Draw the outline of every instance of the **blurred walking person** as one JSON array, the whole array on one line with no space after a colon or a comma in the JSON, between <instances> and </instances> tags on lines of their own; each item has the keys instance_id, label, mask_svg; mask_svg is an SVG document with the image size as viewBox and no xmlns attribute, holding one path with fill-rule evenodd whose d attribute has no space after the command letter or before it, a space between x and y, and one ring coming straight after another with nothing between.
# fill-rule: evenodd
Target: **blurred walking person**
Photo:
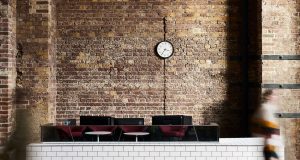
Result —
<instances>
[{"instance_id":1,"label":"blurred walking person","mask_svg":"<svg viewBox=\"0 0 300 160\"><path fill-rule=\"evenodd\" d=\"M263 152L264 154L265 160L279 160L279 158L278 151L281 145L280 130L279 124L276 117L275 116L275 112L276 114L278 110L278 106L276 105L277 97L274 91L269 89L263 92L261 105L255 113L252 120L252 131L254 136L257 136L264 137L264 142L265 144Z\"/></svg>"}]
</instances>

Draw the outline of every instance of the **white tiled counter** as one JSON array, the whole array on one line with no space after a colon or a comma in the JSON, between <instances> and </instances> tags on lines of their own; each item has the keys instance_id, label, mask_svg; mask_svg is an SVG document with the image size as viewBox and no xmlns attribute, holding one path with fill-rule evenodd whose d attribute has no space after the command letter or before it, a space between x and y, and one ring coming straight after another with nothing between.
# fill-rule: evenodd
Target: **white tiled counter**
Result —
<instances>
[{"instance_id":1,"label":"white tiled counter","mask_svg":"<svg viewBox=\"0 0 300 160\"><path fill-rule=\"evenodd\" d=\"M27 146L27 160L263 160L263 139L259 138L221 138L219 142L98 142L52 142L32 144ZM283 148L280 153L281 157L283 157Z\"/></svg>"}]
</instances>

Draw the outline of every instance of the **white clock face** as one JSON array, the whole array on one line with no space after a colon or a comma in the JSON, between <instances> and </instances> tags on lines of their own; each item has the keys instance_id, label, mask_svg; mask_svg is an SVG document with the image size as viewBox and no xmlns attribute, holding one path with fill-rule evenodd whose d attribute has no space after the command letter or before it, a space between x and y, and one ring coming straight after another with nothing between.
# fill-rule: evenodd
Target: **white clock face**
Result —
<instances>
[{"instance_id":1,"label":"white clock face","mask_svg":"<svg viewBox=\"0 0 300 160\"><path fill-rule=\"evenodd\" d=\"M157 46L156 50L158 55L163 58L170 58L168 57L172 56L173 52L173 47L171 43L167 41L163 41L161 42L160 42Z\"/></svg>"}]
</instances>

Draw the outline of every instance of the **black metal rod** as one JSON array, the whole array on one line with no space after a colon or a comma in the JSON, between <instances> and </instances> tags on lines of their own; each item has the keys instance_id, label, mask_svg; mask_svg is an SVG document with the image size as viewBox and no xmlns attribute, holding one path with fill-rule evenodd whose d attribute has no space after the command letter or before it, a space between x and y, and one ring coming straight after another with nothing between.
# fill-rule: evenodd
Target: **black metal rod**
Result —
<instances>
[{"instance_id":1,"label":"black metal rod","mask_svg":"<svg viewBox=\"0 0 300 160\"><path fill-rule=\"evenodd\" d=\"M166 59L164 59L163 69L165 70L163 71L164 77L164 83L163 81L164 85L164 97L163 104L164 110L163 108L164 112L164 115L166 115L166 72L165 74L166 66ZM164 29L163 27L164 31L164 41L166 41L166 31L167 33L166 24L166 17L163 18Z\"/></svg>"},{"instance_id":2,"label":"black metal rod","mask_svg":"<svg viewBox=\"0 0 300 160\"><path fill-rule=\"evenodd\" d=\"M300 55L248 55L247 59L253 61L258 60L300 60ZM240 61L242 60L242 56L238 55L230 55L232 56L228 56L228 60L233 61Z\"/></svg>"},{"instance_id":3,"label":"black metal rod","mask_svg":"<svg viewBox=\"0 0 300 160\"><path fill-rule=\"evenodd\" d=\"M276 113L276 117L281 118L298 118L296 119L300 118L300 113Z\"/></svg>"},{"instance_id":4,"label":"black metal rod","mask_svg":"<svg viewBox=\"0 0 300 160\"><path fill-rule=\"evenodd\" d=\"M166 68L165 70L166 66L166 62L165 61L167 60L164 59L164 65L163 70L164 68L164 74L163 72L164 76L164 99L163 103L164 109L164 115L166 115L166 77L165 72Z\"/></svg>"},{"instance_id":5,"label":"black metal rod","mask_svg":"<svg viewBox=\"0 0 300 160\"><path fill-rule=\"evenodd\" d=\"M300 89L300 84L261 84L261 87L264 88L269 88L284 89Z\"/></svg>"},{"instance_id":6,"label":"black metal rod","mask_svg":"<svg viewBox=\"0 0 300 160\"><path fill-rule=\"evenodd\" d=\"M166 20L167 22L166 17L163 18L163 22L164 28L163 27L164 31L164 42L166 39L166 32L167 34L166 22Z\"/></svg>"}]
</instances>

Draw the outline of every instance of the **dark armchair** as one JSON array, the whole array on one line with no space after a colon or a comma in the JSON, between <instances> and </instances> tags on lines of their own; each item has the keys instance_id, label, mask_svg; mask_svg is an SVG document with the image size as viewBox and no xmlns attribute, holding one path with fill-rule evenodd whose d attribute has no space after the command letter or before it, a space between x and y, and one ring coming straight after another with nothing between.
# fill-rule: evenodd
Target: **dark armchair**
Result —
<instances>
[{"instance_id":1,"label":"dark armchair","mask_svg":"<svg viewBox=\"0 0 300 160\"><path fill-rule=\"evenodd\" d=\"M167 137L178 137L176 138L182 139L185 135L188 128L188 126L175 126L169 125L171 126L159 126L160 129L163 135Z\"/></svg>"}]
</instances>

